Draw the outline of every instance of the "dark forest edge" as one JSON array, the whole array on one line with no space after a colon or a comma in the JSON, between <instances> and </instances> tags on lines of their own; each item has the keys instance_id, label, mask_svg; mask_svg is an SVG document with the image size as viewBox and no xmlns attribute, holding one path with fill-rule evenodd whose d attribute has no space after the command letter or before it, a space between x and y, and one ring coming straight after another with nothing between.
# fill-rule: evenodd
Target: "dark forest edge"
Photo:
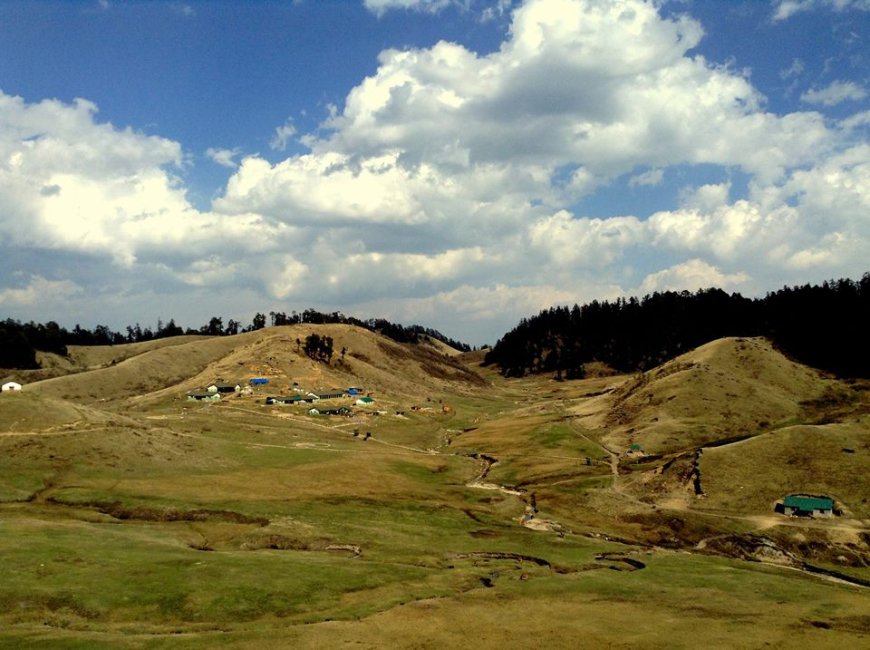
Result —
<instances>
[{"instance_id":1,"label":"dark forest edge","mask_svg":"<svg viewBox=\"0 0 870 650\"><path fill-rule=\"evenodd\" d=\"M782 352L801 363L845 377L870 377L870 273L865 273L859 281L844 279L828 281L819 286L804 285L784 288L755 300L714 288L690 292L658 292L641 298L618 299L570 307L553 307L521 322L501 338L485 356L484 365L496 364L503 376L516 377L537 373L554 373L557 379L582 378L585 374L585 363L600 362L622 373L648 370L710 341L729 336L765 336Z\"/></svg>"},{"instance_id":2,"label":"dark forest edge","mask_svg":"<svg viewBox=\"0 0 870 650\"><path fill-rule=\"evenodd\" d=\"M166 323L159 319L156 329L143 328L138 324L126 327L126 334L112 330L104 325L97 325L92 331L77 325L70 331L52 321L44 324L32 322L22 323L11 318L0 322L0 368L15 369L36 369L40 367L36 357L37 350L67 356L68 345L113 345L141 342L184 335L229 336L266 328L267 318L265 314L257 313L248 327L232 319L228 319L225 326L222 317L212 317L209 322L198 329L179 327L172 318ZM397 342L415 344L427 339L435 339L461 351L471 351L470 345L449 338L436 330L418 325L405 326L382 319L363 320L337 312L323 313L310 308L300 313L269 312L269 321L272 326L303 324L350 324L381 334Z\"/></svg>"}]
</instances>

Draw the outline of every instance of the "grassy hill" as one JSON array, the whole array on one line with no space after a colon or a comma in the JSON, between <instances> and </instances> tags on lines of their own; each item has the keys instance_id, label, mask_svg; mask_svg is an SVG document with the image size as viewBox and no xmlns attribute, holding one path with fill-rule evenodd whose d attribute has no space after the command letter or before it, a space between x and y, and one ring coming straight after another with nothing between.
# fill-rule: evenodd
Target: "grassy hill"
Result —
<instances>
[{"instance_id":1,"label":"grassy hill","mask_svg":"<svg viewBox=\"0 0 870 650\"><path fill-rule=\"evenodd\" d=\"M837 506L856 519L870 519L870 498L862 475L870 464L870 418L864 415L853 421L814 426L802 425L782 428L739 443L704 451L700 461L703 489L706 495L704 507L729 512L771 514L775 502L790 493L824 494L834 498Z\"/></svg>"},{"instance_id":2,"label":"grassy hill","mask_svg":"<svg viewBox=\"0 0 870 650\"><path fill-rule=\"evenodd\" d=\"M0 647L340 647L468 647L602 647L859 647L870 635L866 589L801 571L805 562L854 580L870 580L870 510L867 505L870 422L868 386L836 382L785 358L760 339L728 339L712 343L640 376L611 375L559 383L540 376L509 381L479 366L480 353L457 355L436 345L404 345L349 325L296 325L219 338L190 338L71 353L69 374L28 384L20 394L0 396L0 551L5 573L0 585ZM351 417L311 416L306 408L265 406L264 395L291 392L294 383L307 390L358 385L375 394L376 408L357 408ZM797 490L831 494L843 513L827 521L786 518L773 512L775 499ZM219 379L244 382L254 376L270 378L268 386L208 404L186 401L185 392ZM312 333L333 337L335 352L330 365L308 359L297 343ZM627 454L631 442L643 445L646 457ZM705 496L694 494L695 471Z\"/></svg>"},{"instance_id":3,"label":"grassy hill","mask_svg":"<svg viewBox=\"0 0 870 650\"><path fill-rule=\"evenodd\" d=\"M609 430L605 441L616 449L626 449L632 444L639 444L646 453L655 454L708 445L727 438L754 435L792 420L801 412L801 402L818 398L827 390L836 388L836 382L807 367L791 361L761 338L725 338L707 344L649 371L633 376L615 391L608 419Z\"/></svg>"},{"instance_id":4,"label":"grassy hill","mask_svg":"<svg viewBox=\"0 0 870 650\"><path fill-rule=\"evenodd\" d=\"M229 337L178 337L150 342L88 348L72 346L64 375L32 384L27 389L41 394L88 403L152 396L163 397L203 387L219 379L246 383L252 376L271 378L268 391L288 393L294 382L311 390L363 384L373 390L384 390L418 399L456 384L480 383L480 378L454 360L455 351L439 342L417 345L399 344L369 331L350 325L296 325L265 329ZM314 331L333 338L336 351L347 348L344 358L337 352L331 365L308 359L297 344Z\"/></svg>"}]
</instances>

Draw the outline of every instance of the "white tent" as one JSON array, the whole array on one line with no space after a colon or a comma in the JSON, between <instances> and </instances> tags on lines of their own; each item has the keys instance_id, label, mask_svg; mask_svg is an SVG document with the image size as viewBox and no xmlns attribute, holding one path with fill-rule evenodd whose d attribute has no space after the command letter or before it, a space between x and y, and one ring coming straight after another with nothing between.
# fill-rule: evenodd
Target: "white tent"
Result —
<instances>
[{"instance_id":1,"label":"white tent","mask_svg":"<svg viewBox=\"0 0 870 650\"><path fill-rule=\"evenodd\" d=\"M22 390L22 385L16 382L11 381L2 385L2 392L17 391Z\"/></svg>"}]
</instances>

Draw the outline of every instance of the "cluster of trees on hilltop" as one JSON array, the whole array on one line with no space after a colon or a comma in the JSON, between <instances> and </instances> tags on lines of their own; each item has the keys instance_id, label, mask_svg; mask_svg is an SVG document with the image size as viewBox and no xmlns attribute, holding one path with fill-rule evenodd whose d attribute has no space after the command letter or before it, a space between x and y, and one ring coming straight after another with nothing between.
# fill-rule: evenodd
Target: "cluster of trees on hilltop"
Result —
<instances>
[{"instance_id":1,"label":"cluster of trees on hilltop","mask_svg":"<svg viewBox=\"0 0 870 650\"><path fill-rule=\"evenodd\" d=\"M199 330L182 329L172 320L165 324L159 320L156 329L143 328L138 324L126 327L126 334L112 330L104 325L97 325L92 331L77 324L72 330L67 330L52 320L44 324L32 322L22 323L11 318L0 322L0 368L34 369L39 367L36 358L36 351L50 352L65 356L69 345L110 345L151 340L186 334L197 334L204 333L208 326L204 326Z\"/></svg>"},{"instance_id":2,"label":"cluster of trees on hilltop","mask_svg":"<svg viewBox=\"0 0 870 650\"><path fill-rule=\"evenodd\" d=\"M181 335L227 336L266 328L267 319L265 314L257 313L247 327L238 321L215 316L198 329L179 327L172 318L166 323L159 319L155 329L138 325L127 326L125 332L115 331L104 325L98 325L91 330L82 327L78 324L70 331L52 321L42 324L32 322L24 323L11 319L0 321L0 368L34 369L39 367L36 357L36 351L51 352L66 356L68 345L111 345L146 341ZM339 312L321 313L309 308L300 313L293 312L289 315L278 312L269 312L271 325L287 325L303 323L320 324L351 324L382 334L398 342L417 343L426 338L437 339L459 350L467 351L471 349L469 345L450 339L437 331L417 325L407 326L392 323L383 319L362 320L344 315Z\"/></svg>"},{"instance_id":3,"label":"cluster of trees on hilltop","mask_svg":"<svg viewBox=\"0 0 870 650\"><path fill-rule=\"evenodd\" d=\"M621 372L649 369L707 342L726 336L767 336L780 349L800 362L845 376L870 376L870 272L857 281L843 279L812 286L787 287L758 299L748 299L736 293L729 294L717 288L694 292L661 292L643 297L551 308L521 322L498 341L485 357L484 364L497 364L504 376L523 376L530 373L553 373L559 378L583 377L585 363L600 361Z\"/></svg>"},{"instance_id":4,"label":"cluster of trees on hilltop","mask_svg":"<svg viewBox=\"0 0 870 650\"><path fill-rule=\"evenodd\" d=\"M393 323L385 319L360 319L337 312L323 313L310 308L298 313L294 311L289 315L283 312L269 312L270 324L274 326L301 324L351 324L381 334L401 343L417 343L428 338L440 341L460 351L470 351L471 347L467 344L450 338L436 330L418 325L405 326L400 324ZM264 314L258 314L253 318L256 325L255 330L265 327L266 319Z\"/></svg>"},{"instance_id":5,"label":"cluster of trees on hilltop","mask_svg":"<svg viewBox=\"0 0 870 650\"><path fill-rule=\"evenodd\" d=\"M23 324L8 319L0 323L0 367L30 369L39 367L36 360L34 342L38 342L41 349L66 355L66 346L59 332L60 328L56 323L51 322L45 325L33 323Z\"/></svg>"}]
</instances>

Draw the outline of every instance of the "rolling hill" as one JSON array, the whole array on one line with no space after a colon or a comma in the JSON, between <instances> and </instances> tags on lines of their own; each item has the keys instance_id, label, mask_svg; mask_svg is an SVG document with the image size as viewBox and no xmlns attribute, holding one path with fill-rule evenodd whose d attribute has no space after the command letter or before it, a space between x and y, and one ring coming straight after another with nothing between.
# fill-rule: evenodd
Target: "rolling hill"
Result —
<instances>
[{"instance_id":1,"label":"rolling hill","mask_svg":"<svg viewBox=\"0 0 870 650\"><path fill-rule=\"evenodd\" d=\"M294 325L264 329L228 337L178 337L149 342L90 348L72 348L66 374L32 384L28 390L44 395L88 403L133 399L163 398L205 386L220 379L245 383L252 377L270 377L269 391L289 393L294 382L310 390L356 385L417 399L452 387L479 384L481 379L455 360L456 353L442 343L400 344L367 330L351 325ZM308 358L297 343L316 331L319 335L333 337L336 352L346 347L347 352L343 357L337 352L332 364L328 365Z\"/></svg>"},{"instance_id":2,"label":"rolling hill","mask_svg":"<svg viewBox=\"0 0 870 650\"><path fill-rule=\"evenodd\" d=\"M649 371L633 376L613 392L605 442L616 449L625 449L636 443L648 454L658 454L711 445L726 438L752 436L793 419L801 412L803 402L817 398L827 390L834 390L840 383L787 358L763 338L725 338L704 345Z\"/></svg>"}]
</instances>

